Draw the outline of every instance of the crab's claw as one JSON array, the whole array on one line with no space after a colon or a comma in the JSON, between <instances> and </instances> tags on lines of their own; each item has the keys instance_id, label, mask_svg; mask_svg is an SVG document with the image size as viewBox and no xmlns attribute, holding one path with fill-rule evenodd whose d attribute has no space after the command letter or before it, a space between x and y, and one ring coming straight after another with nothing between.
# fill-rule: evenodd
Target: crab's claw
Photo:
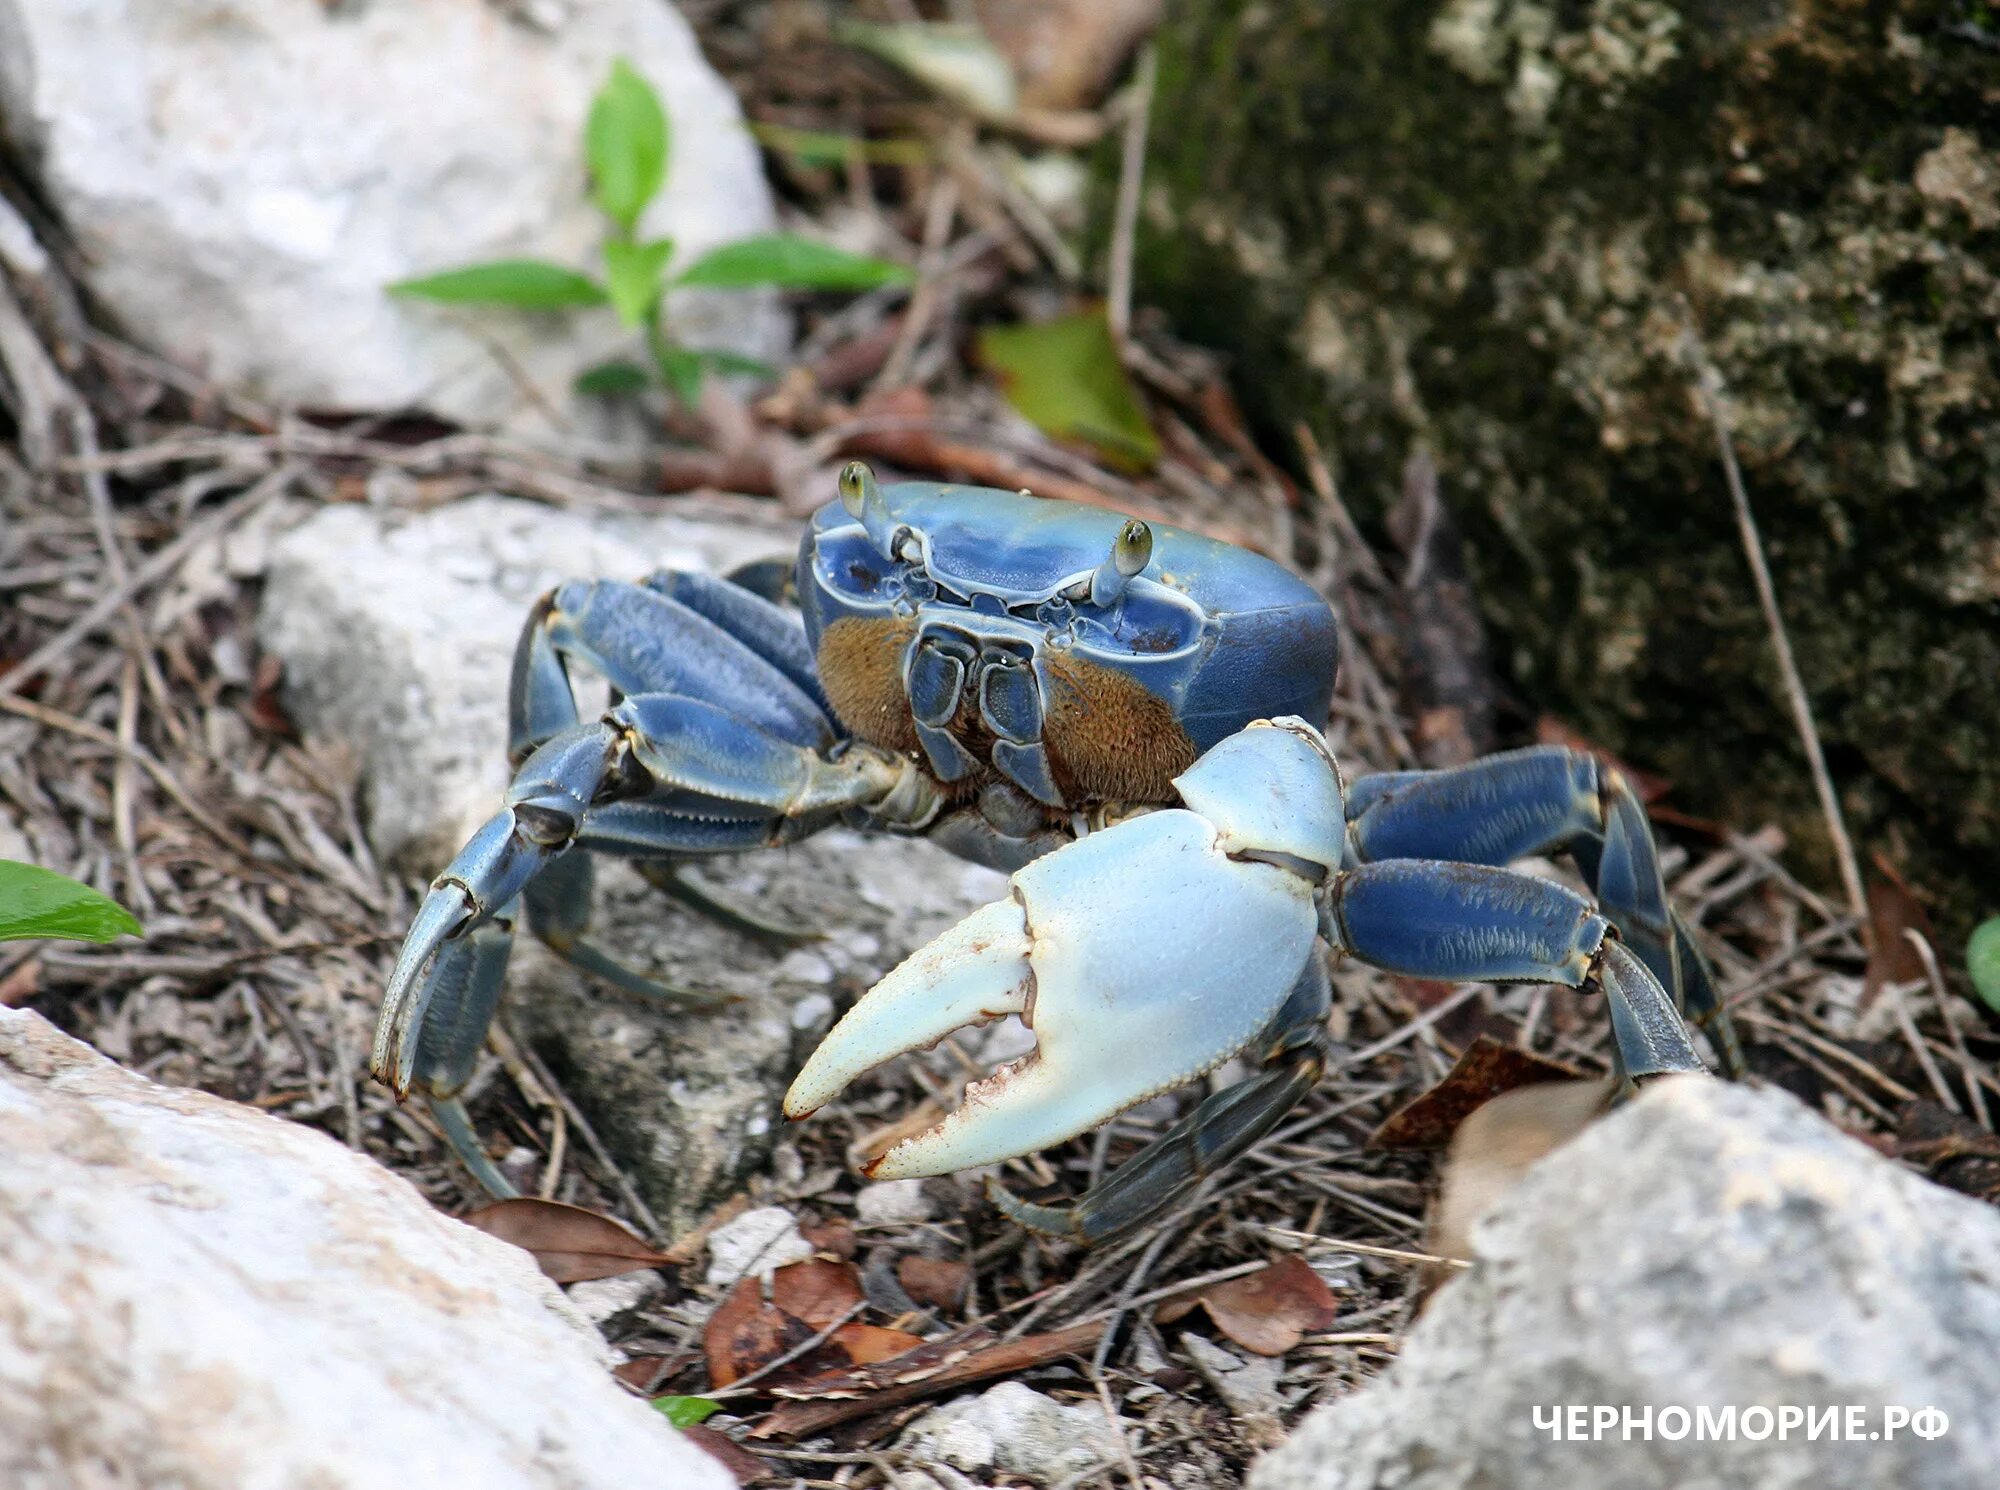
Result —
<instances>
[{"instance_id":1,"label":"crab's claw","mask_svg":"<svg viewBox=\"0 0 2000 1490\"><path fill-rule=\"evenodd\" d=\"M868 1168L878 1178L911 1177L988 1164L1066 1140L1158 1093L1185 1084L1248 1047L1276 1016L1312 954L1317 925L1312 867L1294 855L1243 857L1241 840L1202 812L1174 808L1144 815L1057 850L1014 874L1011 898L984 907L904 962L858 1002L809 1059L785 1100L788 1116L806 1117L865 1071L966 1024L1018 1012L1038 1037L1035 1052L966 1090L963 1105L933 1128L894 1146ZM1199 805L1202 772L1213 755L1182 779L1183 799ZM1338 778L1331 778L1333 822L1339 823Z\"/></svg>"}]
</instances>

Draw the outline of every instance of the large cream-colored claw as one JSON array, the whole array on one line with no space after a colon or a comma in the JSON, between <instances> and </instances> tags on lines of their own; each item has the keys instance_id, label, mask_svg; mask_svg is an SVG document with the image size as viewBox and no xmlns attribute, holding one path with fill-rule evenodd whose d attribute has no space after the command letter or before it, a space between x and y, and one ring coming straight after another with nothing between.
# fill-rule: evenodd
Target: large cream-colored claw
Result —
<instances>
[{"instance_id":1,"label":"large cream-colored claw","mask_svg":"<svg viewBox=\"0 0 2000 1490\"><path fill-rule=\"evenodd\" d=\"M985 907L906 961L859 1001L812 1056L786 1099L787 1113L803 1117L871 1067L981 1017L1020 1011L1038 1038L1034 1053L967 1090L963 1105L937 1126L892 1148L869 1168L879 1178L927 1175L996 1162L1072 1137L1157 1093L1191 1081L1248 1046L1274 1017L1311 955L1317 926L1310 882L1286 866L1229 858L1212 823L1190 810L1163 810L1120 824L1048 855L1013 875L1013 899Z\"/></svg>"}]
</instances>

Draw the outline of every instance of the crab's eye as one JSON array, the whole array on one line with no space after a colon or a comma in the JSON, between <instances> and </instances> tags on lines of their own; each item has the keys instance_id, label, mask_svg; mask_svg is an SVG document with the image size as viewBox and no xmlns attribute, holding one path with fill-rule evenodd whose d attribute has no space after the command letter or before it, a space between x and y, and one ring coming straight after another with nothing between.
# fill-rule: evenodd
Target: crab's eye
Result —
<instances>
[{"instance_id":1,"label":"crab's eye","mask_svg":"<svg viewBox=\"0 0 2000 1490\"><path fill-rule=\"evenodd\" d=\"M1153 537L1148 524L1132 518L1123 525L1113 545L1112 559L1117 572L1128 579L1140 573L1150 561L1153 545Z\"/></svg>"},{"instance_id":2,"label":"crab's eye","mask_svg":"<svg viewBox=\"0 0 2000 1490\"><path fill-rule=\"evenodd\" d=\"M858 519L862 517L868 488L874 483L873 473L865 463L857 460L849 462L840 471L837 482L839 493L843 506L850 516Z\"/></svg>"},{"instance_id":3,"label":"crab's eye","mask_svg":"<svg viewBox=\"0 0 2000 1490\"><path fill-rule=\"evenodd\" d=\"M1153 536L1148 524L1136 519L1128 519L1113 541L1110 554L1091 576L1089 583L1089 599L1095 606L1108 606L1124 594L1131 580L1145 568L1152 556Z\"/></svg>"}]
</instances>

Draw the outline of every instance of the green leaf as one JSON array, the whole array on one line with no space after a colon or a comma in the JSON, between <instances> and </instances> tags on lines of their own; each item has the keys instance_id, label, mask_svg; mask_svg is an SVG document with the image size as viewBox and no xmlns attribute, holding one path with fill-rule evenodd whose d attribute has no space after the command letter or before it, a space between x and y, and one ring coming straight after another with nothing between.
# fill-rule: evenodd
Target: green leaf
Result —
<instances>
[{"instance_id":1,"label":"green leaf","mask_svg":"<svg viewBox=\"0 0 2000 1490\"><path fill-rule=\"evenodd\" d=\"M722 1408L721 1402L707 1397L666 1395L652 1399L652 1406L665 1415L674 1428L682 1429L699 1424Z\"/></svg>"},{"instance_id":2,"label":"green leaf","mask_svg":"<svg viewBox=\"0 0 2000 1490\"><path fill-rule=\"evenodd\" d=\"M979 356L1000 380L1007 398L1019 412L1051 436L1085 442L1117 466L1133 471L1149 468L1158 457L1158 440L1124 368L1102 311L1091 311L1040 324L988 328L979 335Z\"/></svg>"},{"instance_id":3,"label":"green leaf","mask_svg":"<svg viewBox=\"0 0 2000 1490\"><path fill-rule=\"evenodd\" d=\"M704 362L700 353L658 339L652 346L655 363L674 395L686 409L693 410L698 403L704 371Z\"/></svg>"},{"instance_id":4,"label":"green leaf","mask_svg":"<svg viewBox=\"0 0 2000 1490\"><path fill-rule=\"evenodd\" d=\"M34 865L0 860L0 941L34 938L54 938L105 943L123 935L144 935L139 922L117 903L72 879Z\"/></svg>"},{"instance_id":5,"label":"green leaf","mask_svg":"<svg viewBox=\"0 0 2000 1490\"><path fill-rule=\"evenodd\" d=\"M2000 1010L2000 917L1993 917L1976 927L1967 943L1966 965L1976 992L1989 1007Z\"/></svg>"},{"instance_id":6,"label":"green leaf","mask_svg":"<svg viewBox=\"0 0 2000 1490\"><path fill-rule=\"evenodd\" d=\"M1005 120L1016 113L1018 94L1014 73L1005 56L978 28L951 23L916 23L882 24L850 20L835 23L834 39L887 60L941 96L982 117Z\"/></svg>"},{"instance_id":7,"label":"green leaf","mask_svg":"<svg viewBox=\"0 0 2000 1490\"><path fill-rule=\"evenodd\" d=\"M389 294L452 304L486 304L541 310L597 305L606 302L606 290L586 275L560 266L532 260L514 259L471 265L389 285Z\"/></svg>"},{"instance_id":8,"label":"green leaf","mask_svg":"<svg viewBox=\"0 0 2000 1490\"><path fill-rule=\"evenodd\" d=\"M861 291L909 282L915 277L907 268L879 259L862 256L790 234L770 234L743 239L719 247L699 257L678 275L676 284L693 287L739 288L766 285L792 289Z\"/></svg>"},{"instance_id":9,"label":"green leaf","mask_svg":"<svg viewBox=\"0 0 2000 1490\"><path fill-rule=\"evenodd\" d=\"M668 118L655 91L622 57L614 63L610 74L592 102L586 126L586 151L597 206L628 235L633 231L642 212L665 182L670 142Z\"/></svg>"},{"instance_id":10,"label":"green leaf","mask_svg":"<svg viewBox=\"0 0 2000 1490\"><path fill-rule=\"evenodd\" d=\"M575 392L581 396L607 398L630 396L643 392L651 386L647 373L641 366L626 360L614 360L596 366L577 376L572 385Z\"/></svg>"},{"instance_id":11,"label":"green leaf","mask_svg":"<svg viewBox=\"0 0 2000 1490\"><path fill-rule=\"evenodd\" d=\"M675 247L671 238L642 243L612 238L603 245L609 297L621 320L630 327L642 326L651 315L660 296L664 271Z\"/></svg>"}]
</instances>

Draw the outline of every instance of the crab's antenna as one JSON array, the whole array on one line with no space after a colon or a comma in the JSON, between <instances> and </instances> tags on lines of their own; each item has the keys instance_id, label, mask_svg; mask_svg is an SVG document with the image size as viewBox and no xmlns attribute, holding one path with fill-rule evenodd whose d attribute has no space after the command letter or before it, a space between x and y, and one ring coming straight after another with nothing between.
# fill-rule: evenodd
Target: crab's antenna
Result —
<instances>
[{"instance_id":1,"label":"crab's antenna","mask_svg":"<svg viewBox=\"0 0 2000 1490\"><path fill-rule=\"evenodd\" d=\"M1111 604L1123 594L1132 579L1142 571L1151 560L1154 536L1146 522L1130 518L1123 525L1113 543L1110 554L1091 576L1089 597L1092 605L1103 606Z\"/></svg>"}]
</instances>

